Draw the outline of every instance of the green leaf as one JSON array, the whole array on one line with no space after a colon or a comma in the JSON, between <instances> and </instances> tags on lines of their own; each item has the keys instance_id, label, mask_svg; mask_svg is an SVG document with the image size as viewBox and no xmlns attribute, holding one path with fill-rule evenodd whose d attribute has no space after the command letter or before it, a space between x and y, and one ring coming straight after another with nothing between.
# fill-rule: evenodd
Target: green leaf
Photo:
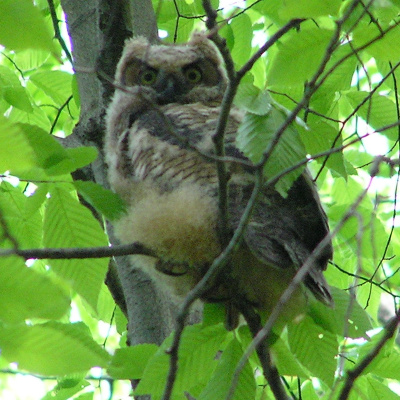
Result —
<instances>
[{"instance_id":1,"label":"green leaf","mask_svg":"<svg viewBox=\"0 0 400 400\"><path fill-rule=\"evenodd\" d=\"M108 373L115 379L141 379L145 368L149 360L156 352L159 348L154 344L142 344L117 350L111 360L111 363L108 369Z\"/></svg>"},{"instance_id":2,"label":"green leaf","mask_svg":"<svg viewBox=\"0 0 400 400\"><path fill-rule=\"evenodd\" d=\"M68 169L68 172L72 172L85 166L93 162L98 157L98 152L95 147L91 146L83 146L79 147L67 149L68 156L72 161L65 164L64 169L65 167L64 174ZM59 174L62 171L58 171Z\"/></svg>"},{"instance_id":3,"label":"green leaf","mask_svg":"<svg viewBox=\"0 0 400 400\"><path fill-rule=\"evenodd\" d=\"M353 76L356 70L356 66L358 65L358 61L351 44L349 42L341 45L335 50L326 67L326 71L330 71L326 79L323 83L321 87L317 92L321 90L329 90L333 92L350 89ZM335 65L336 67L331 72L331 70Z\"/></svg>"},{"instance_id":4,"label":"green leaf","mask_svg":"<svg viewBox=\"0 0 400 400\"><path fill-rule=\"evenodd\" d=\"M345 95L353 109L357 108L357 115L364 119L367 123L375 129L378 130L388 125L395 123L398 119L397 115L396 104L386 96L376 94L367 99L369 97L369 93L360 91L357 92L351 91L345 94ZM398 135L398 131L396 127L384 130L382 134L392 140L397 140ZM358 109L358 108L364 101L366 100L364 104Z\"/></svg>"},{"instance_id":5,"label":"green leaf","mask_svg":"<svg viewBox=\"0 0 400 400\"><path fill-rule=\"evenodd\" d=\"M68 400L73 398L76 399L78 398L73 396L75 395L90 385L88 382L81 379L76 379L68 377L59 381L56 386L43 397L42 396L41 400Z\"/></svg>"},{"instance_id":6,"label":"green leaf","mask_svg":"<svg viewBox=\"0 0 400 400\"><path fill-rule=\"evenodd\" d=\"M271 108L271 98L267 93L263 92L255 86L247 83L248 84L241 84L235 97L235 104L239 107L244 109L248 112L258 115L266 115L270 112Z\"/></svg>"},{"instance_id":7,"label":"green leaf","mask_svg":"<svg viewBox=\"0 0 400 400\"><path fill-rule=\"evenodd\" d=\"M36 125L41 128L47 132L49 132L51 128L51 123L49 117L43 108L33 104L33 111L28 113L24 111L17 108L12 108L12 109L9 115L9 121L16 123L25 123L31 125Z\"/></svg>"},{"instance_id":8,"label":"green leaf","mask_svg":"<svg viewBox=\"0 0 400 400\"><path fill-rule=\"evenodd\" d=\"M271 107L266 115L258 115L251 113L246 114L238 130L238 134L236 140L238 146L249 159L254 163L258 163L261 159L269 144L274 138L277 131L285 122L289 112L277 104L271 103ZM278 174L304 160L306 155L304 147L297 131L292 124L287 127L270 156L265 165L264 172L268 178L272 178ZM300 174L304 167L300 167L295 170L290 172L280 179L276 185L276 189L283 195L288 191L294 181Z\"/></svg>"},{"instance_id":9,"label":"green leaf","mask_svg":"<svg viewBox=\"0 0 400 400\"><path fill-rule=\"evenodd\" d=\"M215 325L220 323L224 323L226 319L226 308L224 304L218 303L205 303L203 307L203 314L202 323L204 326L208 326Z\"/></svg>"},{"instance_id":10,"label":"green leaf","mask_svg":"<svg viewBox=\"0 0 400 400\"><path fill-rule=\"evenodd\" d=\"M178 374L174 385L173 396L174 399L185 399L184 392L188 392L197 397L198 391L206 385L217 363L215 359L219 351L223 349L223 342L229 334L221 324L207 327L200 325L187 326L183 333L179 350ZM165 387L165 380L168 372L169 364L169 356L165 353L171 344L172 337L170 335L164 342L155 355L150 360L146 367L143 377L135 392L136 395L147 394L151 394L153 400L160 399Z\"/></svg>"},{"instance_id":11,"label":"green leaf","mask_svg":"<svg viewBox=\"0 0 400 400\"><path fill-rule=\"evenodd\" d=\"M32 48L50 51L54 51L54 46L52 42L52 36L48 29L46 24L38 8L34 6L33 2L29 0L2 0L0 3L0 14L2 17L0 20L0 43L11 50L18 50Z\"/></svg>"},{"instance_id":12,"label":"green leaf","mask_svg":"<svg viewBox=\"0 0 400 400\"><path fill-rule=\"evenodd\" d=\"M52 176L58 176L68 174L89 164L97 158L98 154L96 148L92 147L85 147L85 146L73 148L69 148L65 149L60 145L59 145L62 152L55 154L48 154L48 158L46 162L47 169L45 171L47 175ZM56 150L55 146L53 150ZM52 140L56 141L54 138Z\"/></svg>"},{"instance_id":13,"label":"green leaf","mask_svg":"<svg viewBox=\"0 0 400 400\"><path fill-rule=\"evenodd\" d=\"M261 15L267 17L272 21L279 27L285 24L287 20L281 18L282 0L270 0L267 1L254 2L254 6L252 8L259 11Z\"/></svg>"},{"instance_id":14,"label":"green leaf","mask_svg":"<svg viewBox=\"0 0 400 400\"><path fill-rule=\"evenodd\" d=\"M114 313L115 323L117 331L121 336L126 332L128 323L127 319L125 315L121 310L119 307L116 307Z\"/></svg>"},{"instance_id":15,"label":"green leaf","mask_svg":"<svg viewBox=\"0 0 400 400\"><path fill-rule=\"evenodd\" d=\"M400 26L395 26L383 35L376 24L371 24L368 22L360 23L354 31L354 43L356 47L364 46L372 42L366 49L367 52L378 60L387 61L398 62L400 58Z\"/></svg>"},{"instance_id":16,"label":"green leaf","mask_svg":"<svg viewBox=\"0 0 400 400\"><path fill-rule=\"evenodd\" d=\"M308 128L306 129L299 127L300 136L305 146L307 154L315 155L335 148L339 148L342 144L342 138L337 129L319 118L310 118L307 124ZM316 159L319 163L326 163L327 166L337 172L342 176L346 178L347 176L347 172L344 163L343 155L342 151L332 153L328 156L321 157Z\"/></svg>"},{"instance_id":17,"label":"green leaf","mask_svg":"<svg viewBox=\"0 0 400 400\"><path fill-rule=\"evenodd\" d=\"M251 51L252 47L252 40L253 36L252 31L252 24L250 19L247 14L242 14L238 17L233 19L230 25L232 29L234 37L234 45L232 51L232 57L236 63L243 64L247 61L250 56Z\"/></svg>"},{"instance_id":18,"label":"green leaf","mask_svg":"<svg viewBox=\"0 0 400 400\"><path fill-rule=\"evenodd\" d=\"M77 81L76 75L74 74L72 78L71 86L72 90L73 98L76 105L79 110L81 104L80 101L79 87Z\"/></svg>"},{"instance_id":19,"label":"green leaf","mask_svg":"<svg viewBox=\"0 0 400 400\"><path fill-rule=\"evenodd\" d=\"M51 196L46 206L44 220L44 246L58 248L107 246L108 242L107 238L99 223L93 216L88 209L83 206L66 191L60 186L56 186L50 189ZM108 263L108 258L100 259L75 259L53 260L48 261L54 271L64 279L70 282L75 291L79 294L96 310L99 293L107 271Z\"/></svg>"},{"instance_id":20,"label":"green leaf","mask_svg":"<svg viewBox=\"0 0 400 400\"><path fill-rule=\"evenodd\" d=\"M21 84L20 80L18 78L12 70L0 64L0 93L9 104L27 112L31 112L33 109L25 88Z\"/></svg>"},{"instance_id":21,"label":"green leaf","mask_svg":"<svg viewBox=\"0 0 400 400\"><path fill-rule=\"evenodd\" d=\"M236 338L233 338L223 353L216 369L207 385L198 398L198 400L209 400L224 399L226 396L231 386L232 377L235 371L237 365L243 354L243 351L240 344ZM240 375L233 399L238 400L253 400L256 392L256 385L252 369L247 362Z\"/></svg>"},{"instance_id":22,"label":"green leaf","mask_svg":"<svg viewBox=\"0 0 400 400\"><path fill-rule=\"evenodd\" d=\"M371 320L367 312L355 301L351 300L350 296L346 291L331 287L332 296L334 300L335 304L334 308L329 308L318 302L313 302L310 306L309 314L313 318L314 322L330 332L342 336L346 333L346 337L356 338L363 337L367 337L366 333L372 328ZM348 308L351 301L351 309Z\"/></svg>"},{"instance_id":23,"label":"green leaf","mask_svg":"<svg viewBox=\"0 0 400 400\"><path fill-rule=\"evenodd\" d=\"M63 71L46 71L40 72L40 71L31 75L30 79L35 85L46 93L46 95L50 96L58 106L62 106L66 102L68 98L71 94L72 76L71 74Z\"/></svg>"},{"instance_id":24,"label":"green leaf","mask_svg":"<svg viewBox=\"0 0 400 400\"><path fill-rule=\"evenodd\" d=\"M302 398L309 400L318 400L320 399L318 395L317 396L316 391L311 380L305 380L307 381L303 383L301 387L301 392Z\"/></svg>"},{"instance_id":25,"label":"green leaf","mask_svg":"<svg viewBox=\"0 0 400 400\"><path fill-rule=\"evenodd\" d=\"M369 198L365 198L363 202L357 209L357 213L358 217L351 218L344 224L336 238L338 244L340 242L340 247L345 246L352 250L353 254L360 250L360 243L359 238L361 235L361 244L362 256L365 261L369 260L373 265L376 261L376 254L387 246L387 252L391 253L391 244L387 242L387 233L385 227L379 218L375 218L373 205ZM335 193L341 190L353 191L348 194L337 194L338 202L344 201L348 198L357 197L364 188L358 188L358 184L350 179L348 179L347 185L340 184L339 178L339 182L335 182L332 192ZM328 211L328 215L332 223L337 223L348 210L348 204L344 203L343 205L332 205ZM373 266L370 272L373 274L375 269ZM360 229L361 225L362 222L362 229Z\"/></svg>"},{"instance_id":26,"label":"green leaf","mask_svg":"<svg viewBox=\"0 0 400 400\"><path fill-rule=\"evenodd\" d=\"M48 173L51 173L52 169L56 169L56 166L63 161L69 158L66 150L58 143L56 139L38 126L25 124L18 124L18 126L24 133L36 156L36 165L41 168L46 169Z\"/></svg>"},{"instance_id":27,"label":"green leaf","mask_svg":"<svg viewBox=\"0 0 400 400\"><path fill-rule=\"evenodd\" d=\"M48 51L40 50L28 49L26 50L19 51L14 55L13 60L18 67L23 71L35 71L42 67L45 62L49 59L50 55Z\"/></svg>"},{"instance_id":28,"label":"green leaf","mask_svg":"<svg viewBox=\"0 0 400 400\"><path fill-rule=\"evenodd\" d=\"M365 381L368 392L368 400L399 400L400 396L395 393L387 387L387 385L379 381L373 377L366 377Z\"/></svg>"},{"instance_id":29,"label":"green leaf","mask_svg":"<svg viewBox=\"0 0 400 400\"><path fill-rule=\"evenodd\" d=\"M299 18L314 18L322 16L336 16L342 4L342 0L311 0L313 1L305 0L285 0L279 13L281 17L286 19Z\"/></svg>"},{"instance_id":30,"label":"green leaf","mask_svg":"<svg viewBox=\"0 0 400 400\"><path fill-rule=\"evenodd\" d=\"M86 201L94 207L108 219L111 220L115 220L119 218L126 210L126 206L122 199L115 193L102 187L102 186L93 182L76 180L73 183L79 193L83 196Z\"/></svg>"},{"instance_id":31,"label":"green leaf","mask_svg":"<svg viewBox=\"0 0 400 400\"><path fill-rule=\"evenodd\" d=\"M50 322L31 326L0 326L0 346L4 357L11 362L17 362L20 369L43 375L61 376L78 372L84 372L96 366L105 368L110 357L104 349L93 340L88 329L83 323L63 324L56 322Z\"/></svg>"},{"instance_id":32,"label":"green leaf","mask_svg":"<svg viewBox=\"0 0 400 400\"><path fill-rule=\"evenodd\" d=\"M295 357L293 353L289 348L286 342L279 337L278 337L271 347L271 354L276 362L280 375L295 376L306 378L308 377L308 373L304 369Z\"/></svg>"},{"instance_id":33,"label":"green leaf","mask_svg":"<svg viewBox=\"0 0 400 400\"><path fill-rule=\"evenodd\" d=\"M393 379L400 381L400 355L399 351L397 347L395 347L392 352L388 355L386 355L366 368L365 373L371 373L382 378L386 378Z\"/></svg>"},{"instance_id":34,"label":"green leaf","mask_svg":"<svg viewBox=\"0 0 400 400\"><path fill-rule=\"evenodd\" d=\"M8 121L0 118L0 170L4 171L9 170L15 175L31 180L40 179L44 171L47 176L54 176L67 174L85 166L94 161L97 157L97 150L93 147L81 147L66 149L52 136L38 126L22 123L12 124Z\"/></svg>"},{"instance_id":35,"label":"green leaf","mask_svg":"<svg viewBox=\"0 0 400 400\"><path fill-rule=\"evenodd\" d=\"M0 259L0 319L6 322L20 322L26 319L38 318L57 319L61 318L69 309L70 299L65 290L58 284L47 276L39 273L26 266L21 258L14 256Z\"/></svg>"},{"instance_id":36,"label":"green leaf","mask_svg":"<svg viewBox=\"0 0 400 400\"><path fill-rule=\"evenodd\" d=\"M283 82L288 86L295 86L309 80L316 72L322 59L332 35L332 31L328 30L309 27L305 29L298 31L292 31L285 35L274 57L271 62L271 66L267 74L267 79L268 85L281 84Z\"/></svg>"},{"instance_id":37,"label":"green leaf","mask_svg":"<svg viewBox=\"0 0 400 400\"><path fill-rule=\"evenodd\" d=\"M316 325L310 317L306 316L297 323L292 322L288 324L288 335L290 347L297 359L310 371L312 375L324 381L327 385L332 386L336 369L337 362L335 358L338 352L338 343L335 335L325 330L320 326Z\"/></svg>"},{"instance_id":38,"label":"green leaf","mask_svg":"<svg viewBox=\"0 0 400 400\"><path fill-rule=\"evenodd\" d=\"M383 361L387 362L390 358L394 351L395 341L395 335L390 338L385 343L378 353L371 362L368 366L363 372L363 374L374 373L375 366L379 365ZM360 345L359 345L357 349L358 359L360 362L371 354L376 348L378 344L387 333L385 329L382 329L371 337L370 340L366 341ZM398 357L398 352L395 353Z\"/></svg>"},{"instance_id":39,"label":"green leaf","mask_svg":"<svg viewBox=\"0 0 400 400\"><path fill-rule=\"evenodd\" d=\"M7 226L8 233L16 240L20 248L38 247L41 245L42 233L42 216L40 210L30 205L38 200L34 197L28 197L23 194L20 189L13 186L7 182L2 182L0 188L0 211ZM3 228L0 228L0 232L2 232Z\"/></svg>"},{"instance_id":40,"label":"green leaf","mask_svg":"<svg viewBox=\"0 0 400 400\"><path fill-rule=\"evenodd\" d=\"M9 171L16 174L20 171L27 170L36 166L36 160L34 152L21 128L1 116L0 117L0 171L2 172Z\"/></svg>"}]
</instances>

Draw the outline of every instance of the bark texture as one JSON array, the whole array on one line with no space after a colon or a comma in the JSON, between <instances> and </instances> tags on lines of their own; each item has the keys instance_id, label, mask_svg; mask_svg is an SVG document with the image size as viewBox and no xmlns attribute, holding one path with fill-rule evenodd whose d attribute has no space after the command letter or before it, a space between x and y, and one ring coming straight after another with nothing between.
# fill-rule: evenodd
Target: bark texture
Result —
<instances>
[{"instance_id":1,"label":"bark texture","mask_svg":"<svg viewBox=\"0 0 400 400\"><path fill-rule=\"evenodd\" d=\"M152 41L157 41L157 28L151 0L62 0L61 3L67 19L68 29L72 45L72 52L81 101L81 111L80 120L71 136L65 140L65 145L73 147L83 145L95 146L99 151L99 158L88 168L78 172L79 179L92 180L107 187L106 172L102 151L104 132L103 122L105 110L113 92L113 86L110 82L113 78L116 65L119 59L125 40L133 34L147 37ZM118 257L115 268L110 269L107 279L107 284L117 302L126 313L128 318L128 340L131 345L142 343L161 343L173 327L174 316L176 311L166 296L158 291L147 276L130 264L127 257ZM117 244L112 232L112 227L108 226L110 242Z\"/></svg>"}]
</instances>

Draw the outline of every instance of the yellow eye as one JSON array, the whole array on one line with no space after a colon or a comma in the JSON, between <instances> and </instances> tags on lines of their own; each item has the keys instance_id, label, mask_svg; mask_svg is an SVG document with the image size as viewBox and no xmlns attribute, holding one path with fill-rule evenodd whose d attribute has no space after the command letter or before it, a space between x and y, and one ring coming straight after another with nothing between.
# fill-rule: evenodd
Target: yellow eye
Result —
<instances>
[{"instance_id":1,"label":"yellow eye","mask_svg":"<svg viewBox=\"0 0 400 400\"><path fill-rule=\"evenodd\" d=\"M187 67L184 71L185 76L188 81L193 84L198 83L202 80L202 73L200 69L196 67L192 66L191 67Z\"/></svg>"},{"instance_id":2,"label":"yellow eye","mask_svg":"<svg viewBox=\"0 0 400 400\"><path fill-rule=\"evenodd\" d=\"M143 85L147 86L151 85L155 83L157 78L157 71L153 69L149 68L148 68L139 73L139 83Z\"/></svg>"}]
</instances>

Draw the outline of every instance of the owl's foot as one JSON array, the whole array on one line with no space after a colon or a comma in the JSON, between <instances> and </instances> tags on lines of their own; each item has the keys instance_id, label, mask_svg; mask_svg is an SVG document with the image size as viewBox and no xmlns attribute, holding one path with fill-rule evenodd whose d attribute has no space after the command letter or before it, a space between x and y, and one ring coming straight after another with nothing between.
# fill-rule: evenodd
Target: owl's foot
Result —
<instances>
[{"instance_id":1,"label":"owl's foot","mask_svg":"<svg viewBox=\"0 0 400 400\"><path fill-rule=\"evenodd\" d=\"M156 269L160 272L167 275L172 276L180 276L184 275L188 272L189 266L188 264L184 263L178 263L170 261L168 261L158 260L155 266Z\"/></svg>"}]
</instances>

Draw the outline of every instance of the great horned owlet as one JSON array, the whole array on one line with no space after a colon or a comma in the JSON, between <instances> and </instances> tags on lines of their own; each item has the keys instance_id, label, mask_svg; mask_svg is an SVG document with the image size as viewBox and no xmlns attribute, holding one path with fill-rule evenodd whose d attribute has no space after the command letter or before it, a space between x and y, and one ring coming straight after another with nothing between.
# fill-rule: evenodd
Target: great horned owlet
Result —
<instances>
[{"instance_id":1,"label":"great horned owlet","mask_svg":"<svg viewBox=\"0 0 400 400\"><path fill-rule=\"evenodd\" d=\"M144 38L134 38L127 42L117 68L116 76L117 88L107 113L107 130L105 148L111 186L128 204L128 212L115 225L117 235L123 243L140 242L155 252L159 257L132 256L133 262L176 295L183 296L198 283L213 261L223 251L219 235L218 184L216 163L202 154L214 154L213 138L227 81L226 72L220 55L215 45L203 33L195 33L189 43L177 45L152 45ZM203 297L204 301L225 302L230 310L235 299L240 297L261 311L270 312L296 272L328 233L327 220L309 173L305 171L295 182L285 198L269 186L263 187L245 231L240 247L229 261L229 271ZM234 233L254 187L254 177L251 171L236 163L227 164L229 176L229 231ZM316 261L304 281L304 287L299 289L288 306L294 316L306 303L308 290L319 300L327 304L332 304L330 291L322 273L332 255L330 244ZM230 112L225 134L226 154L245 159L243 155L235 146L235 137L243 116L242 111L233 106Z\"/></svg>"}]
</instances>

